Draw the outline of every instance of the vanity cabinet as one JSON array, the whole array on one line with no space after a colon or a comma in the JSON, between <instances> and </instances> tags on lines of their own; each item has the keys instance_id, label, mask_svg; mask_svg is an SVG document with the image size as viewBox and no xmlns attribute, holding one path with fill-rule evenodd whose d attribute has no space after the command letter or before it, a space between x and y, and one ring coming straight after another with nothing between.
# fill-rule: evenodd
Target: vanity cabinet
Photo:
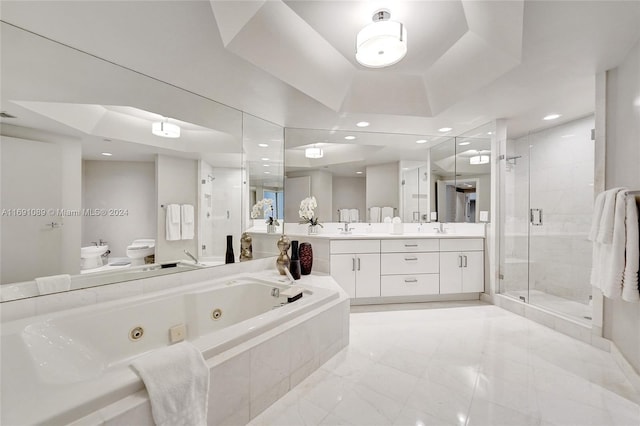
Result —
<instances>
[{"instance_id":1,"label":"vanity cabinet","mask_svg":"<svg viewBox=\"0 0 640 426\"><path fill-rule=\"evenodd\" d=\"M444 294L478 292L484 292L484 262L483 239L452 239L450 240L441 240L440 247L440 293Z\"/></svg>"},{"instance_id":2,"label":"vanity cabinet","mask_svg":"<svg viewBox=\"0 0 640 426\"><path fill-rule=\"evenodd\" d=\"M330 260L331 264L331 275L348 294L352 298L375 297L380 297L380 240L338 240L331 242L330 248L331 252Z\"/></svg>"},{"instance_id":3,"label":"vanity cabinet","mask_svg":"<svg viewBox=\"0 0 640 426\"><path fill-rule=\"evenodd\" d=\"M381 240L381 296L402 296L439 294L439 239L410 239L406 240Z\"/></svg>"}]
</instances>

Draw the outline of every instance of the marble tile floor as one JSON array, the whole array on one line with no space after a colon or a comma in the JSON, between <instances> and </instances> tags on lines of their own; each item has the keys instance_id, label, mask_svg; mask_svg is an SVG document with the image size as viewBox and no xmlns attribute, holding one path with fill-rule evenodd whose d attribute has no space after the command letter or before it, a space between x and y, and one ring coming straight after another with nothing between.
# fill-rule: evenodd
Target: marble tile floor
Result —
<instances>
[{"instance_id":1,"label":"marble tile floor","mask_svg":"<svg viewBox=\"0 0 640 426\"><path fill-rule=\"evenodd\" d=\"M636 392L608 353L492 305L470 302L446 307L442 305L407 305L409 309L366 312L376 308L355 308L351 314L351 341L349 345L265 411L251 421L250 426L349 425L510 425L580 425L640 425L640 394Z\"/></svg>"}]
</instances>

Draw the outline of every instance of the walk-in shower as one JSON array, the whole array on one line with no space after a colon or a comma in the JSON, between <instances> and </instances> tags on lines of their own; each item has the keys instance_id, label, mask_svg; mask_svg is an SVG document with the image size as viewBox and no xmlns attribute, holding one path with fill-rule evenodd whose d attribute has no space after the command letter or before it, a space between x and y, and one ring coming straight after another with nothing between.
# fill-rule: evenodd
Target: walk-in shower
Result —
<instances>
[{"instance_id":1,"label":"walk-in shower","mask_svg":"<svg viewBox=\"0 0 640 426\"><path fill-rule=\"evenodd\" d=\"M500 210L502 220L500 250L500 293L561 314L584 323L591 323L591 287L589 283L591 264L591 244L587 240L593 207L594 189L594 145L590 135L595 121L591 116L516 139L507 141L506 154L500 164L501 195Z\"/></svg>"}]
</instances>

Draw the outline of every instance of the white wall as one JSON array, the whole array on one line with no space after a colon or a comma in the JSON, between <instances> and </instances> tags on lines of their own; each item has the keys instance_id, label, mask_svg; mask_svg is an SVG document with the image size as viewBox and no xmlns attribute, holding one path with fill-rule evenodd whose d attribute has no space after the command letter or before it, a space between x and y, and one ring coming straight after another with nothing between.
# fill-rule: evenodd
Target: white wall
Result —
<instances>
[{"instance_id":1,"label":"white wall","mask_svg":"<svg viewBox=\"0 0 640 426\"><path fill-rule=\"evenodd\" d=\"M632 49L624 61L616 68L607 72L606 85L606 162L605 183L606 189L623 186L638 190L640 187L640 41ZM605 337L612 340L638 373L640 373L640 303L630 303L619 300L605 299L603 331Z\"/></svg>"},{"instance_id":2,"label":"white wall","mask_svg":"<svg viewBox=\"0 0 640 426\"><path fill-rule=\"evenodd\" d=\"M370 166L366 167L366 206L368 210L371 206L383 207L387 207L399 208L399 171L398 162Z\"/></svg>"},{"instance_id":3,"label":"white wall","mask_svg":"<svg viewBox=\"0 0 640 426\"><path fill-rule=\"evenodd\" d=\"M326 171L314 170L303 172L295 172L289 173L285 179L285 221L290 222L295 222L299 220L299 210L300 202L305 198L312 195L316 198L318 206L315 211L321 223L331 221L333 216L333 193L332 174ZM310 194L306 195L306 180L297 178L309 177Z\"/></svg>"},{"instance_id":4,"label":"white wall","mask_svg":"<svg viewBox=\"0 0 640 426\"><path fill-rule=\"evenodd\" d=\"M48 142L6 136L2 136L0 142L2 183L1 192L0 209L43 209L47 212L44 216L33 214L25 216L14 216L4 215L0 218L2 235L2 253L0 269L2 283L7 283L28 280L37 277L64 273L75 274L79 273L80 259L79 255L80 243L80 218L76 216L61 216L48 214L49 209L80 210L80 166L81 162L79 142L62 140L53 142L45 135L38 135L46 138ZM55 228L46 225L55 222L61 226Z\"/></svg>"},{"instance_id":5,"label":"white wall","mask_svg":"<svg viewBox=\"0 0 640 426\"><path fill-rule=\"evenodd\" d=\"M197 253L198 215L196 215L195 233L196 238L189 240L167 241L165 225L167 211L159 206L170 204L192 204L197 212L198 206L197 192L198 176L198 168L197 161L177 158L162 155L158 155L156 160L157 208L157 219L156 262L168 261L188 258L182 250L187 250L194 255Z\"/></svg>"},{"instance_id":6,"label":"white wall","mask_svg":"<svg viewBox=\"0 0 640 426\"><path fill-rule=\"evenodd\" d=\"M339 222L338 209L345 208L355 208L359 210L359 217L361 222L365 222L367 217L366 204L366 177L352 177L334 176L332 183L333 193L332 202L334 209L332 217L333 222Z\"/></svg>"},{"instance_id":7,"label":"white wall","mask_svg":"<svg viewBox=\"0 0 640 426\"><path fill-rule=\"evenodd\" d=\"M111 253L110 257L126 257L126 248L133 240L145 238L156 239L157 228L156 219L156 205L155 164L151 162L106 161L84 160L82 170L82 206L86 209L126 209L126 215L86 216L82 217L82 245L86 246L101 239L107 242Z\"/></svg>"}]
</instances>

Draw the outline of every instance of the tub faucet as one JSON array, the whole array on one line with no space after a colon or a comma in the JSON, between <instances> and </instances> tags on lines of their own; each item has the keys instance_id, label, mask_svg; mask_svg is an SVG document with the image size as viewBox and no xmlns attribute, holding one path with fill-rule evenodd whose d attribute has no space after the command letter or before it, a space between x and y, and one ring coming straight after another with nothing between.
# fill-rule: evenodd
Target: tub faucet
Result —
<instances>
[{"instance_id":1,"label":"tub faucet","mask_svg":"<svg viewBox=\"0 0 640 426\"><path fill-rule=\"evenodd\" d=\"M195 264L197 264L199 263L198 259L187 250L185 248L184 253L193 260Z\"/></svg>"}]
</instances>

